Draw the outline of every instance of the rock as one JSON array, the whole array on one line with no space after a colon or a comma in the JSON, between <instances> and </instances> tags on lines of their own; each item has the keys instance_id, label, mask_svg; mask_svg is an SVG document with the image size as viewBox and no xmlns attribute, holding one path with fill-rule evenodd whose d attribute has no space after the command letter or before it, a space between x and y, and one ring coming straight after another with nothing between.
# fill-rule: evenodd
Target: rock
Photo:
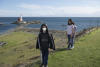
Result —
<instances>
[{"instance_id":1,"label":"rock","mask_svg":"<svg viewBox=\"0 0 100 67\"><path fill-rule=\"evenodd\" d=\"M0 23L0 25L5 25L2 23Z\"/></svg>"},{"instance_id":2,"label":"rock","mask_svg":"<svg viewBox=\"0 0 100 67\"><path fill-rule=\"evenodd\" d=\"M42 22L38 21L27 21L27 23L32 24L40 24Z\"/></svg>"},{"instance_id":3,"label":"rock","mask_svg":"<svg viewBox=\"0 0 100 67\"><path fill-rule=\"evenodd\" d=\"M3 46L7 44L6 42L0 42L0 46Z\"/></svg>"},{"instance_id":4,"label":"rock","mask_svg":"<svg viewBox=\"0 0 100 67\"><path fill-rule=\"evenodd\" d=\"M24 21L20 21L22 22L16 21L10 24L26 24L28 22Z\"/></svg>"},{"instance_id":5,"label":"rock","mask_svg":"<svg viewBox=\"0 0 100 67\"><path fill-rule=\"evenodd\" d=\"M24 21L18 22L20 21L16 21L10 24L40 24L42 22L38 21Z\"/></svg>"}]
</instances>

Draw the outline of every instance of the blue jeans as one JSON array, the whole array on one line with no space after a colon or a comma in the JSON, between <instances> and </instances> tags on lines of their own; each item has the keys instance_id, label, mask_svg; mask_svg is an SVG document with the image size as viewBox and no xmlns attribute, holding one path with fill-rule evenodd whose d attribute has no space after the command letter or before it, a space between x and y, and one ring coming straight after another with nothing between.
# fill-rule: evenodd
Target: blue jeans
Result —
<instances>
[{"instance_id":1,"label":"blue jeans","mask_svg":"<svg viewBox=\"0 0 100 67\"><path fill-rule=\"evenodd\" d=\"M71 35L68 35L68 48L72 48L74 45L74 34L71 38Z\"/></svg>"},{"instance_id":2,"label":"blue jeans","mask_svg":"<svg viewBox=\"0 0 100 67\"><path fill-rule=\"evenodd\" d=\"M49 51L47 50L43 50L41 51L42 55L42 63L43 65L47 65L48 63L48 59Z\"/></svg>"}]
</instances>

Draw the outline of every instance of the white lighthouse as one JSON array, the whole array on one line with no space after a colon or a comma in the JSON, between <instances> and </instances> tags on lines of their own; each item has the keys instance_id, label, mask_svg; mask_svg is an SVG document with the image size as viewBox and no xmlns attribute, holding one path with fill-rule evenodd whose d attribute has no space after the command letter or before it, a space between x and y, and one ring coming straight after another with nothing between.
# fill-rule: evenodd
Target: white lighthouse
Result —
<instances>
[{"instance_id":1,"label":"white lighthouse","mask_svg":"<svg viewBox=\"0 0 100 67\"><path fill-rule=\"evenodd\" d=\"M23 19L22 16L20 16L20 20L22 23Z\"/></svg>"}]
</instances>

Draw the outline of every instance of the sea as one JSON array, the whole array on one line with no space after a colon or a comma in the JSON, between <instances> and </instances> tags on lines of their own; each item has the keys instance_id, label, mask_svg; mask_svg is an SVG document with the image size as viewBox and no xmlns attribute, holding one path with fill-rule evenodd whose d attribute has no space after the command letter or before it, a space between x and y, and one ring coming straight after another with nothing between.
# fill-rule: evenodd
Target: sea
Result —
<instances>
[{"instance_id":1,"label":"sea","mask_svg":"<svg viewBox=\"0 0 100 67\"><path fill-rule=\"evenodd\" d=\"M23 27L28 28L40 28L41 25L42 24L44 23L47 24L49 30L57 30L66 31L68 21L69 17L23 17L23 20L26 21L34 21L35 20L36 21L37 20L41 22L41 24L36 24L32 24L26 25ZM76 25L77 27L77 32L79 32L83 30L88 28L100 26L100 17L70 17ZM4 33L8 31L16 28L17 27L19 26L16 24L11 24L16 21L17 21L18 17L0 17L0 23L3 23L3 25L0 25L0 34Z\"/></svg>"}]
</instances>

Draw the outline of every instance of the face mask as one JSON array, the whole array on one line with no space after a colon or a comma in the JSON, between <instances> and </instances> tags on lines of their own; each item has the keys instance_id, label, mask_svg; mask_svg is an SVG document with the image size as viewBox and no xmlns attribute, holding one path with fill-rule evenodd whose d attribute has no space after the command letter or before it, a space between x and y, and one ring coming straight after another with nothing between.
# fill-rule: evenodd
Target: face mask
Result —
<instances>
[{"instance_id":1,"label":"face mask","mask_svg":"<svg viewBox=\"0 0 100 67\"><path fill-rule=\"evenodd\" d=\"M45 30L46 32L46 28L42 28L44 32Z\"/></svg>"}]
</instances>

